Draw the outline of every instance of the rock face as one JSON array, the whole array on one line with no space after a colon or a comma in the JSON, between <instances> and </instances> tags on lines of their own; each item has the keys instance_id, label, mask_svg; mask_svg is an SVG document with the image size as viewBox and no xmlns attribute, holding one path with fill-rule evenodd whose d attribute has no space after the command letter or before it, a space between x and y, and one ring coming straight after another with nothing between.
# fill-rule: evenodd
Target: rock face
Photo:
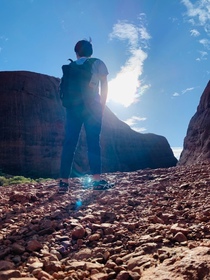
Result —
<instances>
[{"instance_id":1,"label":"rock face","mask_svg":"<svg viewBox=\"0 0 210 280\"><path fill-rule=\"evenodd\" d=\"M184 147L178 164L180 165L189 164L208 161L210 163L210 81L209 81L201 97L200 102L197 108L197 111L190 121L187 132L187 134L184 140Z\"/></svg>"},{"instance_id":2,"label":"rock face","mask_svg":"<svg viewBox=\"0 0 210 280\"><path fill-rule=\"evenodd\" d=\"M90 188L84 189L82 181L77 178L70 179L71 187L70 192L62 195L57 194L57 182L53 180L37 183L2 186L0 194L0 280L25 279L50 280L56 279L125 280L167 280L210 280L210 194L209 190L210 178L210 164L199 164L191 166L178 166L165 169L149 169L126 173L117 172L110 174L103 174L103 179L114 181L116 186L106 191L95 191Z\"/></svg>"},{"instance_id":3,"label":"rock face","mask_svg":"<svg viewBox=\"0 0 210 280\"><path fill-rule=\"evenodd\" d=\"M60 157L64 135L65 117L65 111L61 104L58 92L59 79L45 75L31 72L21 71L15 72L0 72L0 89L1 101L0 105L1 109L0 118L1 127L0 142L0 168L5 172L13 174L34 177L50 177L55 178L59 176ZM162 136L151 134L141 134L134 131L127 125L121 121L106 107L101 137L102 155L102 168L103 172L125 171L131 171L144 168L149 168L168 167L176 165L177 161L166 139ZM75 157L74 170L73 176L79 173L83 174L89 171L86 149L85 135L83 131Z\"/></svg>"},{"instance_id":4,"label":"rock face","mask_svg":"<svg viewBox=\"0 0 210 280\"><path fill-rule=\"evenodd\" d=\"M0 144L0 167L3 171L15 174L29 176L45 176L56 175L59 166L60 148L62 143L64 126L64 112L61 108L57 91L59 79L45 75L29 72L0 72L0 86L1 106L0 121L1 125Z\"/></svg>"}]
</instances>

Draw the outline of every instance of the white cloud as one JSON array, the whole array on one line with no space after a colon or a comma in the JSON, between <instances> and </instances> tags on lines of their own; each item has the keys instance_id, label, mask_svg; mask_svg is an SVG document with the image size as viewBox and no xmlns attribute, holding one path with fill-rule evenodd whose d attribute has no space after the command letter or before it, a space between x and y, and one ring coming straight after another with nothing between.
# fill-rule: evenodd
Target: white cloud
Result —
<instances>
[{"instance_id":1,"label":"white cloud","mask_svg":"<svg viewBox=\"0 0 210 280\"><path fill-rule=\"evenodd\" d=\"M206 24L204 27L205 32L209 35L210 35L210 24Z\"/></svg>"},{"instance_id":2,"label":"white cloud","mask_svg":"<svg viewBox=\"0 0 210 280\"><path fill-rule=\"evenodd\" d=\"M189 87L191 88L187 88L183 90L182 89L182 94L185 94L186 92L194 90L194 87Z\"/></svg>"},{"instance_id":3,"label":"white cloud","mask_svg":"<svg viewBox=\"0 0 210 280\"><path fill-rule=\"evenodd\" d=\"M187 9L187 17L190 19L188 20L190 24L197 27L198 28L190 30L191 36L197 37L201 35L201 31L205 35L210 36L210 0L202 0L194 1L194 3L191 2L193 1L187 0L181 0L181 3L183 3ZM210 40L206 39L202 39L198 41L204 48L209 50L210 48ZM203 60L200 58L195 59L198 61Z\"/></svg>"},{"instance_id":4,"label":"white cloud","mask_svg":"<svg viewBox=\"0 0 210 280\"><path fill-rule=\"evenodd\" d=\"M200 33L198 30L194 29L191 29L193 30L190 30L191 36L196 37L197 37L201 34Z\"/></svg>"},{"instance_id":5,"label":"white cloud","mask_svg":"<svg viewBox=\"0 0 210 280\"><path fill-rule=\"evenodd\" d=\"M175 157L179 160L181 153L183 149L183 147L171 147L171 148L173 152Z\"/></svg>"},{"instance_id":6,"label":"white cloud","mask_svg":"<svg viewBox=\"0 0 210 280\"><path fill-rule=\"evenodd\" d=\"M192 19L193 19L195 24L199 25L204 26L209 24L210 16L210 1L208 0L199 0L194 3L194 4L189 0L182 0L181 2L186 6L187 10L187 15Z\"/></svg>"},{"instance_id":7,"label":"white cloud","mask_svg":"<svg viewBox=\"0 0 210 280\"><path fill-rule=\"evenodd\" d=\"M186 93L190 91L194 90L194 87L191 87L187 88L181 91L181 93L176 92L172 94L174 95L171 96L176 97L177 97Z\"/></svg>"},{"instance_id":8,"label":"white cloud","mask_svg":"<svg viewBox=\"0 0 210 280\"><path fill-rule=\"evenodd\" d=\"M145 121L148 118L144 117L132 116L132 117L124 121L126 123L134 130L141 133L147 130L145 127L143 127L139 126L139 122Z\"/></svg>"},{"instance_id":9,"label":"white cloud","mask_svg":"<svg viewBox=\"0 0 210 280\"><path fill-rule=\"evenodd\" d=\"M172 95L175 97L181 96L180 95L180 94L176 92Z\"/></svg>"},{"instance_id":10,"label":"white cloud","mask_svg":"<svg viewBox=\"0 0 210 280\"><path fill-rule=\"evenodd\" d=\"M203 60L207 60L208 53L205 51L199 51L200 57L199 57L195 60L199 61Z\"/></svg>"},{"instance_id":11,"label":"white cloud","mask_svg":"<svg viewBox=\"0 0 210 280\"><path fill-rule=\"evenodd\" d=\"M198 41L205 47L205 48L209 50L210 48L210 40L206 39L202 39Z\"/></svg>"},{"instance_id":12,"label":"white cloud","mask_svg":"<svg viewBox=\"0 0 210 280\"><path fill-rule=\"evenodd\" d=\"M130 126L136 125L137 122L141 121L145 121L146 119L147 118L143 117L132 116L132 117L124 121L126 123Z\"/></svg>"},{"instance_id":13,"label":"white cloud","mask_svg":"<svg viewBox=\"0 0 210 280\"><path fill-rule=\"evenodd\" d=\"M113 26L112 34L111 32L110 36L110 40L115 39L128 42L128 49L129 57L118 73L117 72L116 77L109 82L109 93L108 100L112 100L116 102L121 104L126 107L137 101L139 96L149 85L145 87L145 84L143 90L140 88L144 85L140 84L139 78L142 74L143 70L143 64L147 57L145 50L148 46L148 41L150 38L150 36L146 29L142 24L139 26L133 24L126 21L120 21Z\"/></svg>"}]
</instances>

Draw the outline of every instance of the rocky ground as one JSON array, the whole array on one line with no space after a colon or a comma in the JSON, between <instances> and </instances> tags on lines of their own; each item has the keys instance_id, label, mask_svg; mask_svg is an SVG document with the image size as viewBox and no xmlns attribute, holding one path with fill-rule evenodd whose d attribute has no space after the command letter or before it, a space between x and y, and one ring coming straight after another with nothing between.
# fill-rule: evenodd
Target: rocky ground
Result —
<instances>
[{"instance_id":1,"label":"rocky ground","mask_svg":"<svg viewBox=\"0 0 210 280\"><path fill-rule=\"evenodd\" d=\"M187 279L191 280L210 279L210 165L204 164L185 167L180 166L166 169L150 169L127 173L104 174L104 179L116 182L115 188L105 191L95 191L83 188L80 180L76 178L71 180L71 189L69 194L57 195L57 181L48 181L44 183L16 185L0 187L0 280L35 279L41 280L56 279L83 279L100 280L113 279L124 280L128 279L175 280Z\"/></svg>"}]
</instances>

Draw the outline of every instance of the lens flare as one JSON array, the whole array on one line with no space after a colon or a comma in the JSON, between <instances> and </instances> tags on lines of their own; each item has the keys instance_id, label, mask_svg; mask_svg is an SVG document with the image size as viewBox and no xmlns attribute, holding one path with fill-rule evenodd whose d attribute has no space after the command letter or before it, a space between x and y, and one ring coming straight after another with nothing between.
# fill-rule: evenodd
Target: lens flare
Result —
<instances>
[{"instance_id":1,"label":"lens flare","mask_svg":"<svg viewBox=\"0 0 210 280\"><path fill-rule=\"evenodd\" d=\"M82 201L79 199L78 199L75 204L76 208L77 209L81 207L82 205Z\"/></svg>"}]
</instances>

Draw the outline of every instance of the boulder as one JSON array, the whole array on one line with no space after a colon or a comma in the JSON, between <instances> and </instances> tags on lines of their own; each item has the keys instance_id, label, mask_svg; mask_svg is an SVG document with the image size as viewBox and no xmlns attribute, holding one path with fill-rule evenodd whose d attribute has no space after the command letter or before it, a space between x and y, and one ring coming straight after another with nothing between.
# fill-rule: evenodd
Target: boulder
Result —
<instances>
[{"instance_id":1,"label":"boulder","mask_svg":"<svg viewBox=\"0 0 210 280\"><path fill-rule=\"evenodd\" d=\"M50 177L55 178L59 177L60 158L64 136L65 118L65 109L62 107L58 92L59 79L51 76L24 71L0 72L0 87L1 101L0 106L1 110L0 117L1 128L0 141L0 169L4 172L14 175L21 175L29 177ZM117 118L107 106L105 112L101 136L102 156L102 172L131 171L147 168L172 167L176 165L177 161L165 137L153 134L142 134L133 130L126 124ZM89 167L87 157L87 150L84 130L82 131L78 147L75 156L75 160L73 168L72 176L89 172Z\"/></svg>"},{"instance_id":2,"label":"boulder","mask_svg":"<svg viewBox=\"0 0 210 280\"><path fill-rule=\"evenodd\" d=\"M205 162L210 162L210 81L209 81L202 95L196 112L190 121L188 127L186 136L184 140L184 145L183 150L181 154L180 159L178 165L189 165L194 163Z\"/></svg>"}]
</instances>

